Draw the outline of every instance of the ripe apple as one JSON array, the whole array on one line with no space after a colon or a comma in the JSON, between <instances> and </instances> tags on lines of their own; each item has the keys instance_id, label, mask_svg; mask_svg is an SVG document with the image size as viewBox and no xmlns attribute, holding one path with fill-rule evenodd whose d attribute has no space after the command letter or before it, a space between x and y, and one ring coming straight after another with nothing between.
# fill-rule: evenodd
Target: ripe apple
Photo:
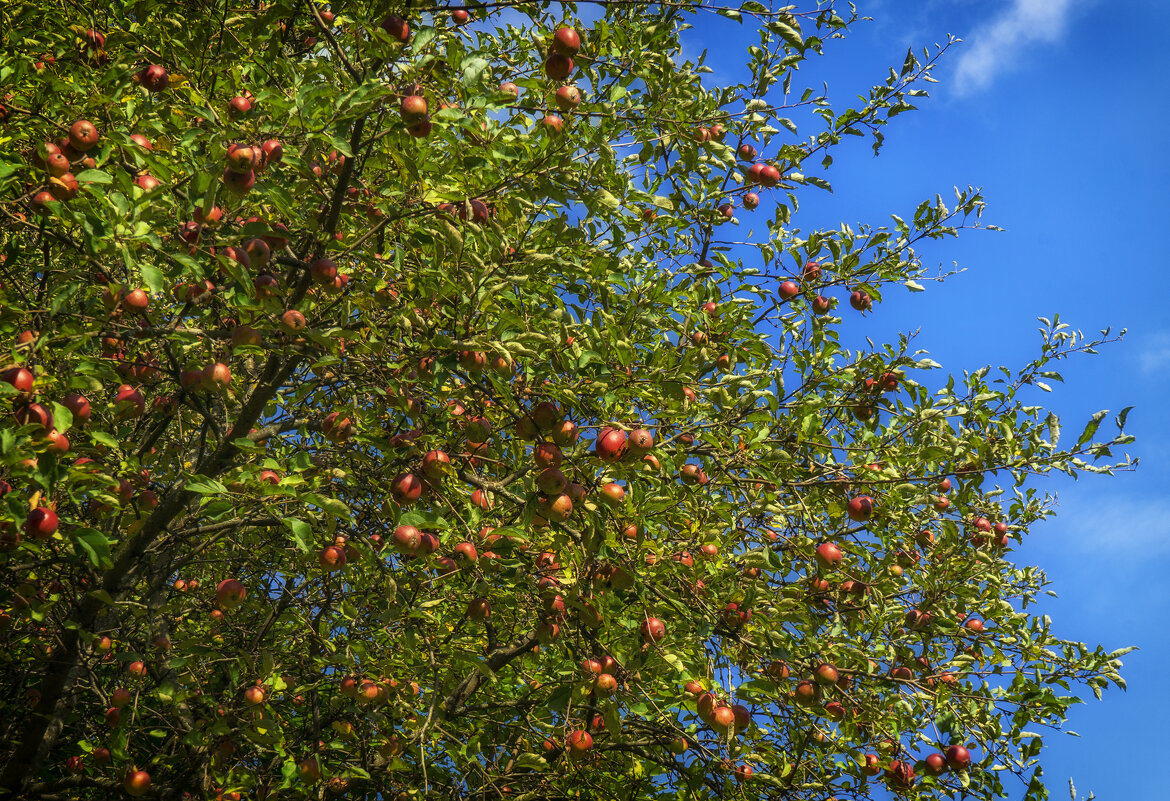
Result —
<instances>
[{"instance_id":1,"label":"ripe apple","mask_svg":"<svg viewBox=\"0 0 1170 801\"><path fill-rule=\"evenodd\" d=\"M843 553L839 547L834 543L828 541L817 546L815 555L818 565L823 569L831 569L840 565L843 558Z\"/></svg>"},{"instance_id":2,"label":"ripe apple","mask_svg":"<svg viewBox=\"0 0 1170 801\"><path fill-rule=\"evenodd\" d=\"M402 43L406 43L410 39L411 30L408 22L400 16L392 14L385 18L381 25L382 29L391 37Z\"/></svg>"},{"instance_id":3,"label":"ripe apple","mask_svg":"<svg viewBox=\"0 0 1170 801\"><path fill-rule=\"evenodd\" d=\"M546 76L552 80L564 80L571 74L575 66L572 58L562 54L554 52L549 55L544 66Z\"/></svg>"},{"instance_id":4,"label":"ripe apple","mask_svg":"<svg viewBox=\"0 0 1170 801\"><path fill-rule=\"evenodd\" d=\"M391 483L391 493L398 505L408 505L413 503L421 497L423 486L418 476L411 472L404 472L396 476Z\"/></svg>"},{"instance_id":5,"label":"ripe apple","mask_svg":"<svg viewBox=\"0 0 1170 801\"><path fill-rule=\"evenodd\" d=\"M576 86L566 85L558 88L555 95L555 103L558 109L562 112L568 112L578 107L581 101L581 95L579 90Z\"/></svg>"},{"instance_id":6,"label":"ripe apple","mask_svg":"<svg viewBox=\"0 0 1170 801\"><path fill-rule=\"evenodd\" d=\"M971 755L967 748L961 745L958 744L949 746L946 750L945 755L947 765L953 770L959 771L965 770L969 767L971 760Z\"/></svg>"},{"instance_id":7,"label":"ripe apple","mask_svg":"<svg viewBox=\"0 0 1170 801\"><path fill-rule=\"evenodd\" d=\"M453 550L453 556L457 564L467 567L477 562L479 557L476 547L470 542L465 541L457 544Z\"/></svg>"},{"instance_id":8,"label":"ripe apple","mask_svg":"<svg viewBox=\"0 0 1170 801\"><path fill-rule=\"evenodd\" d=\"M412 136L418 138L424 138L430 135L433 128L433 123L428 116L426 118L407 126L407 132Z\"/></svg>"},{"instance_id":9,"label":"ripe apple","mask_svg":"<svg viewBox=\"0 0 1170 801\"><path fill-rule=\"evenodd\" d=\"M553 52L566 56L573 56L579 51L581 44L580 35L573 27L559 27L554 33L551 44L551 48Z\"/></svg>"},{"instance_id":10,"label":"ripe apple","mask_svg":"<svg viewBox=\"0 0 1170 801\"><path fill-rule=\"evenodd\" d=\"M931 775L937 776L944 772L947 766L945 757L940 753L935 752L926 756L924 760L924 768L927 773Z\"/></svg>"},{"instance_id":11,"label":"ripe apple","mask_svg":"<svg viewBox=\"0 0 1170 801\"><path fill-rule=\"evenodd\" d=\"M594 679L594 690L598 695L607 696L611 696L617 691L618 683L615 677L608 673L601 673Z\"/></svg>"},{"instance_id":12,"label":"ripe apple","mask_svg":"<svg viewBox=\"0 0 1170 801\"><path fill-rule=\"evenodd\" d=\"M872 299L868 293L860 290L851 293L849 301L853 309L860 311L866 311L872 307Z\"/></svg>"},{"instance_id":13,"label":"ripe apple","mask_svg":"<svg viewBox=\"0 0 1170 801\"><path fill-rule=\"evenodd\" d=\"M733 602L729 602L722 611L721 616L724 624L733 629L738 629L751 620L752 614L750 609L741 609L740 604Z\"/></svg>"},{"instance_id":14,"label":"ripe apple","mask_svg":"<svg viewBox=\"0 0 1170 801\"><path fill-rule=\"evenodd\" d=\"M821 295L819 295L814 298L812 305L813 310L816 315L821 316L825 315L831 310L832 304L831 299Z\"/></svg>"},{"instance_id":15,"label":"ripe apple","mask_svg":"<svg viewBox=\"0 0 1170 801\"><path fill-rule=\"evenodd\" d=\"M34 376L32 372L26 368L20 367L15 367L7 370L0 374L0 380L10 385L20 393L31 393L35 382Z\"/></svg>"},{"instance_id":16,"label":"ripe apple","mask_svg":"<svg viewBox=\"0 0 1170 801\"><path fill-rule=\"evenodd\" d=\"M566 739L566 747L571 758L579 758L585 754L593 745L593 738L587 731L581 730L576 730L568 735Z\"/></svg>"},{"instance_id":17,"label":"ripe apple","mask_svg":"<svg viewBox=\"0 0 1170 801\"><path fill-rule=\"evenodd\" d=\"M282 162L283 156L283 147L281 141L277 139L269 139L262 143L261 148L263 155L262 165L266 166L270 164Z\"/></svg>"},{"instance_id":18,"label":"ripe apple","mask_svg":"<svg viewBox=\"0 0 1170 801\"><path fill-rule=\"evenodd\" d=\"M393 535L393 545L398 552L405 555L411 555L415 554L419 551L422 540L422 534L416 527L405 524L397 527Z\"/></svg>"},{"instance_id":19,"label":"ripe apple","mask_svg":"<svg viewBox=\"0 0 1170 801\"><path fill-rule=\"evenodd\" d=\"M814 680L819 684L826 686L836 684L839 678L839 674L836 668L832 664L826 663L822 663L814 670Z\"/></svg>"},{"instance_id":20,"label":"ripe apple","mask_svg":"<svg viewBox=\"0 0 1170 801\"><path fill-rule=\"evenodd\" d=\"M228 113L229 117L234 118L244 115L251 111L253 106L252 100L246 96L240 95L232 98L228 107Z\"/></svg>"},{"instance_id":21,"label":"ripe apple","mask_svg":"<svg viewBox=\"0 0 1170 801\"><path fill-rule=\"evenodd\" d=\"M141 391L129 385L120 385L115 396L115 414L120 419L130 419L140 417L145 413L145 401Z\"/></svg>"},{"instance_id":22,"label":"ripe apple","mask_svg":"<svg viewBox=\"0 0 1170 801\"><path fill-rule=\"evenodd\" d=\"M141 770L131 770L126 773L123 782L123 787L127 794L137 797L146 795L150 791L151 785L151 778L148 772Z\"/></svg>"},{"instance_id":23,"label":"ripe apple","mask_svg":"<svg viewBox=\"0 0 1170 801\"><path fill-rule=\"evenodd\" d=\"M243 696L246 703L251 706L259 706L265 702L267 695L265 688L260 685L252 685L245 690Z\"/></svg>"},{"instance_id":24,"label":"ripe apple","mask_svg":"<svg viewBox=\"0 0 1170 801\"><path fill-rule=\"evenodd\" d=\"M38 540L47 540L58 530L58 516L53 509L46 507L39 507L30 511L26 517L24 528L25 533Z\"/></svg>"},{"instance_id":25,"label":"ripe apple","mask_svg":"<svg viewBox=\"0 0 1170 801\"><path fill-rule=\"evenodd\" d=\"M771 662L765 667L764 672L772 681L780 681L788 678L790 674L788 665L782 661L776 660Z\"/></svg>"},{"instance_id":26,"label":"ripe apple","mask_svg":"<svg viewBox=\"0 0 1170 801\"><path fill-rule=\"evenodd\" d=\"M427 117L429 108L427 100L423 97L419 95L408 95L402 99L400 106L401 116L406 124L414 124Z\"/></svg>"},{"instance_id":27,"label":"ripe apple","mask_svg":"<svg viewBox=\"0 0 1170 801\"><path fill-rule=\"evenodd\" d=\"M96 146L100 136L95 126L87 120L78 120L70 128L68 134L68 144L75 150L81 153L85 153L91 150Z\"/></svg>"},{"instance_id":28,"label":"ripe apple","mask_svg":"<svg viewBox=\"0 0 1170 801\"><path fill-rule=\"evenodd\" d=\"M287 332L294 333L305 328L307 324L305 317L300 311L293 309L288 309L281 315L280 322L281 327Z\"/></svg>"},{"instance_id":29,"label":"ripe apple","mask_svg":"<svg viewBox=\"0 0 1170 801\"><path fill-rule=\"evenodd\" d=\"M300 780L305 783L313 783L320 779L320 769L316 758L311 757L303 760L297 765L297 774Z\"/></svg>"},{"instance_id":30,"label":"ripe apple","mask_svg":"<svg viewBox=\"0 0 1170 801\"><path fill-rule=\"evenodd\" d=\"M476 598L469 602L467 612L469 619L477 621L482 621L488 619L491 614L491 606L489 601L485 598Z\"/></svg>"},{"instance_id":31,"label":"ripe apple","mask_svg":"<svg viewBox=\"0 0 1170 801\"><path fill-rule=\"evenodd\" d=\"M519 96L519 87L514 83L510 81L506 81L499 85L498 90L502 95L506 96L513 101L517 100Z\"/></svg>"},{"instance_id":32,"label":"ripe apple","mask_svg":"<svg viewBox=\"0 0 1170 801\"><path fill-rule=\"evenodd\" d=\"M563 494L568 484L568 480L562 471L555 467L547 467L537 476L536 483L540 492L547 496L555 496Z\"/></svg>"},{"instance_id":33,"label":"ripe apple","mask_svg":"<svg viewBox=\"0 0 1170 801\"><path fill-rule=\"evenodd\" d=\"M814 705L819 701L820 695L820 690L818 686L811 681L801 681L796 686L793 692L793 696L796 703L801 706L810 707Z\"/></svg>"},{"instance_id":34,"label":"ripe apple","mask_svg":"<svg viewBox=\"0 0 1170 801\"><path fill-rule=\"evenodd\" d=\"M432 481L437 481L443 478L451 469L451 461L449 456L442 450L431 450L424 455L421 464L421 471L426 477Z\"/></svg>"},{"instance_id":35,"label":"ripe apple","mask_svg":"<svg viewBox=\"0 0 1170 801\"><path fill-rule=\"evenodd\" d=\"M898 760L893 760L885 770L885 779L888 785L896 789L908 789L914 784L916 777L912 765Z\"/></svg>"},{"instance_id":36,"label":"ripe apple","mask_svg":"<svg viewBox=\"0 0 1170 801\"><path fill-rule=\"evenodd\" d=\"M215 595L217 604L223 609L231 609L240 605L244 600L246 596L246 588L243 583L238 580L233 578L221 580L217 586Z\"/></svg>"},{"instance_id":37,"label":"ripe apple","mask_svg":"<svg viewBox=\"0 0 1170 801\"><path fill-rule=\"evenodd\" d=\"M258 164L258 152L250 146L232 143L228 148L226 155L226 166L234 172L243 173L251 170Z\"/></svg>"},{"instance_id":38,"label":"ripe apple","mask_svg":"<svg viewBox=\"0 0 1170 801\"><path fill-rule=\"evenodd\" d=\"M848 501L847 513L850 519L856 522L864 522L870 519L872 515L874 506L872 497L862 495L852 498Z\"/></svg>"},{"instance_id":39,"label":"ripe apple","mask_svg":"<svg viewBox=\"0 0 1170 801\"><path fill-rule=\"evenodd\" d=\"M339 547L331 545L326 547L319 552L318 561L321 567L327 572L332 572L340 570L345 567L347 560L346 551Z\"/></svg>"},{"instance_id":40,"label":"ripe apple","mask_svg":"<svg viewBox=\"0 0 1170 801\"><path fill-rule=\"evenodd\" d=\"M70 172L70 163L68 157L59 152L48 155L44 160L45 164L45 168L51 177L60 178Z\"/></svg>"},{"instance_id":41,"label":"ripe apple","mask_svg":"<svg viewBox=\"0 0 1170 801\"><path fill-rule=\"evenodd\" d=\"M735 704L731 706L734 717L735 725L736 729L741 732L746 730L751 725L751 718L750 711L744 706L740 704Z\"/></svg>"},{"instance_id":42,"label":"ripe apple","mask_svg":"<svg viewBox=\"0 0 1170 801\"><path fill-rule=\"evenodd\" d=\"M232 377L228 366L220 362L216 362L205 367L201 374L201 383L204 390L211 391L221 391L227 389L230 385Z\"/></svg>"},{"instance_id":43,"label":"ripe apple","mask_svg":"<svg viewBox=\"0 0 1170 801\"><path fill-rule=\"evenodd\" d=\"M719 705L714 708L711 714L710 726L718 732L725 733L735 724L735 714L731 707L723 705Z\"/></svg>"},{"instance_id":44,"label":"ripe apple","mask_svg":"<svg viewBox=\"0 0 1170 801\"><path fill-rule=\"evenodd\" d=\"M654 643L658 642L664 638L666 633L665 625L663 621L655 617L648 617L642 623L639 630L644 641L648 643Z\"/></svg>"},{"instance_id":45,"label":"ripe apple","mask_svg":"<svg viewBox=\"0 0 1170 801\"><path fill-rule=\"evenodd\" d=\"M611 463L619 461L625 453L627 441L627 434L622 430L610 427L604 427L600 432L595 442L594 449L596 456L604 462Z\"/></svg>"},{"instance_id":46,"label":"ripe apple","mask_svg":"<svg viewBox=\"0 0 1170 801\"><path fill-rule=\"evenodd\" d=\"M43 215L47 214L50 210L48 204L55 202L57 200L52 193L46 190L42 190L35 193L31 201L32 208L35 213Z\"/></svg>"},{"instance_id":47,"label":"ripe apple","mask_svg":"<svg viewBox=\"0 0 1170 801\"><path fill-rule=\"evenodd\" d=\"M140 84L149 91L154 92L160 92L168 88L169 84L166 70L161 65L148 65L141 70L138 74L138 80Z\"/></svg>"},{"instance_id":48,"label":"ripe apple","mask_svg":"<svg viewBox=\"0 0 1170 801\"><path fill-rule=\"evenodd\" d=\"M800 289L796 282L788 280L781 283L778 288L778 293L783 300L789 300L798 295L800 291Z\"/></svg>"}]
</instances>

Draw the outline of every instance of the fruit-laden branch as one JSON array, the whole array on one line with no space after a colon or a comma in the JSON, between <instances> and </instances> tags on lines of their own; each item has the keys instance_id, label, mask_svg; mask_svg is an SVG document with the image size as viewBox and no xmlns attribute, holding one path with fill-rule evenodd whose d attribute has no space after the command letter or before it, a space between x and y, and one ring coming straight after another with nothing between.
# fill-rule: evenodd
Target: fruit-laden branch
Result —
<instances>
[{"instance_id":1,"label":"fruit-laden branch","mask_svg":"<svg viewBox=\"0 0 1170 801\"><path fill-rule=\"evenodd\" d=\"M510 645L499 648L488 655L484 665L494 673L504 667L517 657L529 651L539 643L535 629L514 641ZM468 675L448 697L444 705L445 716L449 718L456 716L461 712L465 703L482 683L484 679L484 673L477 670Z\"/></svg>"},{"instance_id":2,"label":"fruit-laden branch","mask_svg":"<svg viewBox=\"0 0 1170 801\"><path fill-rule=\"evenodd\" d=\"M116 602L124 595L134 575L144 567L146 550L167 528L172 521L199 495L180 484L172 492L165 496L138 532L131 536L121 545L110 569L103 574L99 592L87 594L69 617L77 625L62 632L60 643L53 653L41 684L41 704L51 713L30 715L24 725L19 745L14 749L0 776L0 789L16 793L37 769L60 733L69 708L67 690L71 685L80 661L82 631L89 631L97 618L107 607L106 597ZM280 355L272 355L264 368L264 376L241 410L229 435L222 440L220 446L206 457L194 472L204 476L215 477L230 467L238 451L233 441L247 434L261 416L266 405L297 367L301 357L295 356L282 364Z\"/></svg>"}]
</instances>

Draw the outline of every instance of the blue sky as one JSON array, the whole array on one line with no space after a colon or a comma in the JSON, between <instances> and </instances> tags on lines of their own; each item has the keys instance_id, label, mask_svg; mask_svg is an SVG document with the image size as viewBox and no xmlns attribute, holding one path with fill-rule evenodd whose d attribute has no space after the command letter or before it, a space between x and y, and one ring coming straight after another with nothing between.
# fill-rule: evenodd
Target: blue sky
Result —
<instances>
[{"instance_id":1,"label":"blue sky","mask_svg":"<svg viewBox=\"0 0 1170 801\"><path fill-rule=\"evenodd\" d=\"M1139 438L1130 451L1143 461L1137 471L1112 478L1053 479L1039 486L1060 493L1059 515L1031 533L1015 560L1045 567L1060 598L1045 605L1062 637L1115 648L1135 644L1142 649L1125 657L1128 692L1113 691L1072 711L1069 727L1082 736L1052 735L1043 761L1053 798L1066 798L1069 777L1083 797L1093 790L1100 798L1165 797L1164 778L1155 770L1131 769L1135 747L1148 754L1170 705L1170 690L1160 674L1170 655L1163 622L1170 617L1170 582L1162 575L1170 547L1170 517L1162 507L1170 477L1170 428L1165 411L1170 384L1170 313L1161 283L1168 265L1156 233L1165 230L1170 167L1164 130L1170 119L1168 107L1170 4L1164 0L857 0L858 11L872 18L799 71L810 86L826 81L840 106L885 78L887 66L900 66L907 47L945 42L948 32L964 39L942 62L930 99L892 122L880 157L861 139L839 150L827 175L835 194L808 192L793 224L806 230L855 222L888 223L890 213L908 214L919 201L957 186L980 185L990 206L984 220L1004 227L1005 233L973 232L923 249L926 265L958 265L967 271L918 295L896 290L867 318L844 314L854 334L888 342L895 332L921 330L917 343L953 373L999 363L1017 368L1038 354L1037 317L1054 315L1089 334L1104 328L1129 329L1125 341L1058 366L1066 382L1037 400L1060 414L1069 437L1097 410L1135 406L1126 428ZM742 27L719 20L688 37L688 44L709 49L715 82L731 77L742 52ZM740 225L751 225L751 213L739 211Z\"/></svg>"}]
</instances>

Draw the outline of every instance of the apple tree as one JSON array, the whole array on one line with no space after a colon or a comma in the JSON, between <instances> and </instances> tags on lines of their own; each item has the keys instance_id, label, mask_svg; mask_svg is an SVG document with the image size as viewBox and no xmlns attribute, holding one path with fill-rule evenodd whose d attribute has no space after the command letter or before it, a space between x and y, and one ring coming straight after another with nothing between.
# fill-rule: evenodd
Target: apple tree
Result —
<instances>
[{"instance_id":1,"label":"apple tree","mask_svg":"<svg viewBox=\"0 0 1170 801\"><path fill-rule=\"evenodd\" d=\"M801 194L823 191L833 148L857 135L880 147L888 121L924 98L937 53L911 54L850 108L803 87L829 41L844 38L856 20L826 5L488 2L445 7L382 0L64 3L5 5L0 77L0 344L0 788L19 798L734 798L998 797L1019 781L1041 799L1039 730L1060 726L1077 693L1121 684L1119 654L1065 640L1029 607L1047 583L1041 570L1013 563L1012 549L1053 505L1030 482L1039 475L1129 468L1124 433L1098 438L1099 415L1071 442L1033 398L1058 361L1097 345L1057 321L1045 321L1039 355L1025 367L947 377L906 339L857 351L839 336L899 285L922 290L921 244L982 226L983 197L973 188L927 201L888 227L799 228ZM756 30L737 83L717 85L694 46L715 14Z\"/></svg>"}]
</instances>

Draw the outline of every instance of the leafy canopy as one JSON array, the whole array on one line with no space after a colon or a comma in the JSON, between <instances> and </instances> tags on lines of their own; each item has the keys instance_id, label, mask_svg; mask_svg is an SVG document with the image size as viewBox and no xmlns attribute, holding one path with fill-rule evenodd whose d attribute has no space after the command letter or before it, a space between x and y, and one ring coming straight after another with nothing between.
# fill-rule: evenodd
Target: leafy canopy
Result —
<instances>
[{"instance_id":1,"label":"leafy canopy","mask_svg":"<svg viewBox=\"0 0 1170 801\"><path fill-rule=\"evenodd\" d=\"M928 278L914 248L982 225L978 190L929 200L890 226L801 231L798 202L848 136L869 136L878 150L887 121L920 101L939 53L911 54L852 108L838 109L795 77L857 21L828 6L498 2L446 9L373 2L162 3L138 0L82 5L54 1L6 6L0 173L4 341L0 582L0 785L24 798L105 798L125 792L164 798L652 798L1001 797L1015 774L1041 799L1039 730L1061 724L1078 688L1122 685L1117 654L1060 639L1029 607L1047 583L1040 569L1013 564L1010 550L1052 505L1028 480L1050 472L1105 471L1124 434L1097 439L1102 412L1072 444L1028 393L1058 378L1052 363L1096 345L1057 320L1044 322L1041 355L1023 368L937 379L937 364L902 340L861 351L844 348L838 334L900 284L919 292ZM720 86L690 48L716 14L756 28L740 83Z\"/></svg>"}]
</instances>

